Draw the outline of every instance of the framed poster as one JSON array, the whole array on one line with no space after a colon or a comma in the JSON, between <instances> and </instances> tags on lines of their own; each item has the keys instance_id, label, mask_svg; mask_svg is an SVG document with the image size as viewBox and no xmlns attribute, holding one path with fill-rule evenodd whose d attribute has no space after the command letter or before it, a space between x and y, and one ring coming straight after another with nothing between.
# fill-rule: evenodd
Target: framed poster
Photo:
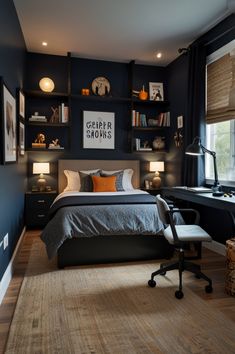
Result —
<instances>
[{"instance_id":1,"label":"framed poster","mask_svg":"<svg viewBox=\"0 0 235 354\"><path fill-rule=\"evenodd\" d=\"M111 112L83 111L83 148L92 149L115 149L115 113Z\"/></svg>"},{"instance_id":2,"label":"framed poster","mask_svg":"<svg viewBox=\"0 0 235 354\"><path fill-rule=\"evenodd\" d=\"M19 154L22 156L24 156L25 152L25 125L21 122L19 122Z\"/></svg>"},{"instance_id":3,"label":"framed poster","mask_svg":"<svg viewBox=\"0 0 235 354\"><path fill-rule=\"evenodd\" d=\"M149 94L150 100L157 101L163 101L164 99L163 87L163 83L151 82L149 82Z\"/></svg>"},{"instance_id":4,"label":"framed poster","mask_svg":"<svg viewBox=\"0 0 235 354\"><path fill-rule=\"evenodd\" d=\"M20 89L19 92L19 114L22 119L25 119L25 97L22 91Z\"/></svg>"},{"instance_id":5,"label":"framed poster","mask_svg":"<svg viewBox=\"0 0 235 354\"><path fill-rule=\"evenodd\" d=\"M17 157L16 150L16 144L17 140L16 133L16 100L6 86L2 80L1 85L1 95L2 109L1 113L2 129L3 153L3 163L12 163L16 162Z\"/></svg>"}]
</instances>

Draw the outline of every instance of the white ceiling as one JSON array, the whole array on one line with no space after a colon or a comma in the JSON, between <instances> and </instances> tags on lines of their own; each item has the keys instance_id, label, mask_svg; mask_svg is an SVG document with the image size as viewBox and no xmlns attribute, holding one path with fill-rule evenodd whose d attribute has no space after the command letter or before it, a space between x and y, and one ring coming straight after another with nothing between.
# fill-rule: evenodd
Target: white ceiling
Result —
<instances>
[{"instance_id":1,"label":"white ceiling","mask_svg":"<svg viewBox=\"0 0 235 354\"><path fill-rule=\"evenodd\" d=\"M65 55L69 52L80 57L127 62L131 60L141 63L165 66L179 55L178 48L186 47L201 35L230 14L233 10L235 0L13 0L17 11L28 51L51 54ZM158 61L155 56L158 51L163 52L163 57ZM48 47L42 47L42 41L48 41Z\"/></svg>"}]
</instances>

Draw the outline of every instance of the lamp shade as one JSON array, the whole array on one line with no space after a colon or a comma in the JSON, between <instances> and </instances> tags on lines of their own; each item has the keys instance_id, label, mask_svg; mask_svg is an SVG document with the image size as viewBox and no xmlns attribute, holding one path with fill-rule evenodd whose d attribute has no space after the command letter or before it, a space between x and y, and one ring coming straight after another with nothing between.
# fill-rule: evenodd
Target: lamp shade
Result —
<instances>
[{"instance_id":1,"label":"lamp shade","mask_svg":"<svg viewBox=\"0 0 235 354\"><path fill-rule=\"evenodd\" d=\"M203 155L203 151L200 138L199 137L195 137L192 144L188 145L185 151L186 154L191 155Z\"/></svg>"},{"instance_id":2,"label":"lamp shade","mask_svg":"<svg viewBox=\"0 0 235 354\"><path fill-rule=\"evenodd\" d=\"M50 172L50 166L49 162L45 163L33 163L33 174L49 174Z\"/></svg>"},{"instance_id":3,"label":"lamp shade","mask_svg":"<svg viewBox=\"0 0 235 354\"><path fill-rule=\"evenodd\" d=\"M156 172L156 171L160 172L164 172L164 161L157 161L153 162L150 162L150 169L149 167L150 172Z\"/></svg>"},{"instance_id":4,"label":"lamp shade","mask_svg":"<svg viewBox=\"0 0 235 354\"><path fill-rule=\"evenodd\" d=\"M43 78L39 81L39 86L42 91L47 92L51 92L53 91L55 86L53 80L49 79L51 78L45 77Z\"/></svg>"}]
</instances>

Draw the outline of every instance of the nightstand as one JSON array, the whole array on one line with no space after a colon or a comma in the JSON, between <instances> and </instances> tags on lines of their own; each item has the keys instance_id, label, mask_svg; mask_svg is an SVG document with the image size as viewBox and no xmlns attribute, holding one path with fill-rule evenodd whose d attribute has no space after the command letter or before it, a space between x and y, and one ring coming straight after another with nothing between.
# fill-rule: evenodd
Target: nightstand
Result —
<instances>
[{"instance_id":1,"label":"nightstand","mask_svg":"<svg viewBox=\"0 0 235 354\"><path fill-rule=\"evenodd\" d=\"M161 190L162 189L151 188L145 189L147 188L141 188L141 190L145 191L152 195L157 196L155 195L160 194Z\"/></svg>"},{"instance_id":2,"label":"nightstand","mask_svg":"<svg viewBox=\"0 0 235 354\"><path fill-rule=\"evenodd\" d=\"M25 218L26 226L29 227L36 227L43 228L46 224L48 220L48 212L51 205L57 195L57 191L53 191L49 192L26 192L25 197Z\"/></svg>"}]
</instances>

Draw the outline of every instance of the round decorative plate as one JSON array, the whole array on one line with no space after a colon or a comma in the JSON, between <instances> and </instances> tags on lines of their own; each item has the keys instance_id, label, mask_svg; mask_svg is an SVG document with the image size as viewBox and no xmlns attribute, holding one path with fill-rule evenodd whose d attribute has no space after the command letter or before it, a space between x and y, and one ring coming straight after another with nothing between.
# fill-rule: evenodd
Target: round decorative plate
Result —
<instances>
[{"instance_id":1,"label":"round decorative plate","mask_svg":"<svg viewBox=\"0 0 235 354\"><path fill-rule=\"evenodd\" d=\"M93 94L97 95L102 96L108 95L110 92L110 84L107 78L103 77L96 77L92 82L92 86L91 84Z\"/></svg>"}]
</instances>

